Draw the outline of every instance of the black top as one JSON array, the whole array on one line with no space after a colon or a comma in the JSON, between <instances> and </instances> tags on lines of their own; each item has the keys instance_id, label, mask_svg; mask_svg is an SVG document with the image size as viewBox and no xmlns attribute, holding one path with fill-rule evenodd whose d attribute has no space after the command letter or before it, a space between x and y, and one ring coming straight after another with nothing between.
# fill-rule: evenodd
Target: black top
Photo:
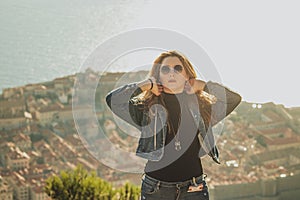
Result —
<instances>
[{"instance_id":1,"label":"black top","mask_svg":"<svg viewBox=\"0 0 300 200\"><path fill-rule=\"evenodd\" d=\"M166 137L166 141L164 150L164 154L163 158L159 161L148 161L145 168L145 173L150 176L159 180L164 181L173 182L184 181L192 178L193 177L200 176L203 172L200 157L199 159L198 155L200 148L200 144L197 137L197 133L198 133L196 125L190 113L186 104L186 98L191 98L192 96L185 93L176 94L171 94L163 93L162 97L165 103L165 107L168 113L168 118L170 126L168 126L168 132ZM181 148L179 151L175 150L175 142L180 140ZM176 130L174 134L172 130ZM174 138L175 133L176 137Z\"/></svg>"}]
</instances>

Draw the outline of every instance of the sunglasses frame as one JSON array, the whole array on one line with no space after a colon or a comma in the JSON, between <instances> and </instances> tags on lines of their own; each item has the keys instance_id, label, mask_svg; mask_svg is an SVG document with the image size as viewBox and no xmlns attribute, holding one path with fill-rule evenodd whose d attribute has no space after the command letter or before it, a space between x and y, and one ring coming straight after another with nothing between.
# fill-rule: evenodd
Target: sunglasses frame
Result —
<instances>
[{"instance_id":1,"label":"sunglasses frame","mask_svg":"<svg viewBox=\"0 0 300 200\"><path fill-rule=\"evenodd\" d=\"M162 74L166 74L165 75L170 73L173 68L173 71L177 74L181 73L183 70L183 66L179 65L175 65L174 67L171 67L167 65L165 65L161 67L160 70Z\"/></svg>"}]
</instances>

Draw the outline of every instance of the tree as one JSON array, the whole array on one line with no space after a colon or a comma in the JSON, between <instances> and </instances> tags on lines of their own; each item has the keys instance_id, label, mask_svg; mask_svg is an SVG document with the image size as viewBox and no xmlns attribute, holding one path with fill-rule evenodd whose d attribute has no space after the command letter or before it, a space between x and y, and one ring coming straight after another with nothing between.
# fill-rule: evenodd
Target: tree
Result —
<instances>
[{"instance_id":1,"label":"tree","mask_svg":"<svg viewBox=\"0 0 300 200\"><path fill-rule=\"evenodd\" d=\"M263 136L262 135L258 135L260 136L256 137L256 140L261 146L266 147L267 147L267 145Z\"/></svg>"},{"instance_id":2,"label":"tree","mask_svg":"<svg viewBox=\"0 0 300 200\"><path fill-rule=\"evenodd\" d=\"M45 161L43 157L38 157L36 161L37 164L45 164Z\"/></svg>"},{"instance_id":3,"label":"tree","mask_svg":"<svg viewBox=\"0 0 300 200\"><path fill-rule=\"evenodd\" d=\"M96 176L96 172L89 173L80 166L78 166L75 170L70 172L62 171L59 176L53 176L47 179L45 188L45 192L52 198L58 200L68 199L71 200L106 200L110 199L115 200L119 199L122 200L137 200L140 192L139 188L128 183L126 183L124 187L117 189L113 189L111 184Z\"/></svg>"}]
</instances>

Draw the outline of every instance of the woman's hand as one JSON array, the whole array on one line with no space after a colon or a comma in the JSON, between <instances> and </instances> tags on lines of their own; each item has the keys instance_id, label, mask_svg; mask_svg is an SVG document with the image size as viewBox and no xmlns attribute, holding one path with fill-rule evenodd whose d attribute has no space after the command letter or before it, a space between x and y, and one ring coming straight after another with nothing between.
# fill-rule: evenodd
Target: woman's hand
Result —
<instances>
[{"instance_id":1,"label":"woman's hand","mask_svg":"<svg viewBox=\"0 0 300 200\"><path fill-rule=\"evenodd\" d=\"M158 96L162 93L164 89L163 90L163 85L159 82L156 81L155 78L151 77L148 79L151 79L153 84L153 86L151 90L151 91L154 95Z\"/></svg>"},{"instance_id":2,"label":"woman's hand","mask_svg":"<svg viewBox=\"0 0 300 200\"><path fill-rule=\"evenodd\" d=\"M205 86L206 83L204 81L197 79L191 79L186 82L184 90L185 90L187 94L193 94L203 90Z\"/></svg>"},{"instance_id":3,"label":"woman's hand","mask_svg":"<svg viewBox=\"0 0 300 200\"><path fill-rule=\"evenodd\" d=\"M161 83L157 83L154 77L150 77L150 78L143 81L142 81L138 84L140 88L144 91L148 90L152 90L151 91L154 95L159 96L163 91L163 87Z\"/></svg>"}]
</instances>

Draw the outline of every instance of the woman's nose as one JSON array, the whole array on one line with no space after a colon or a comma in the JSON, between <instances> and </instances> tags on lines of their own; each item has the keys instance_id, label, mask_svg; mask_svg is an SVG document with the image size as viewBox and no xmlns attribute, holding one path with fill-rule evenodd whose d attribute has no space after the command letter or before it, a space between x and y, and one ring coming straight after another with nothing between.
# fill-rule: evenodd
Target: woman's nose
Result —
<instances>
[{"instance_id":1,"label":"woman's nose","mask_svg":"<svg viewBox=\"0 0 300 200\"><path fill-rule=\"evenodd\" d=\"M170 76L174 76L175 72L176 73L174 69L170 69L170 73L169 71Z\"/></svg>"}]
</instances>

